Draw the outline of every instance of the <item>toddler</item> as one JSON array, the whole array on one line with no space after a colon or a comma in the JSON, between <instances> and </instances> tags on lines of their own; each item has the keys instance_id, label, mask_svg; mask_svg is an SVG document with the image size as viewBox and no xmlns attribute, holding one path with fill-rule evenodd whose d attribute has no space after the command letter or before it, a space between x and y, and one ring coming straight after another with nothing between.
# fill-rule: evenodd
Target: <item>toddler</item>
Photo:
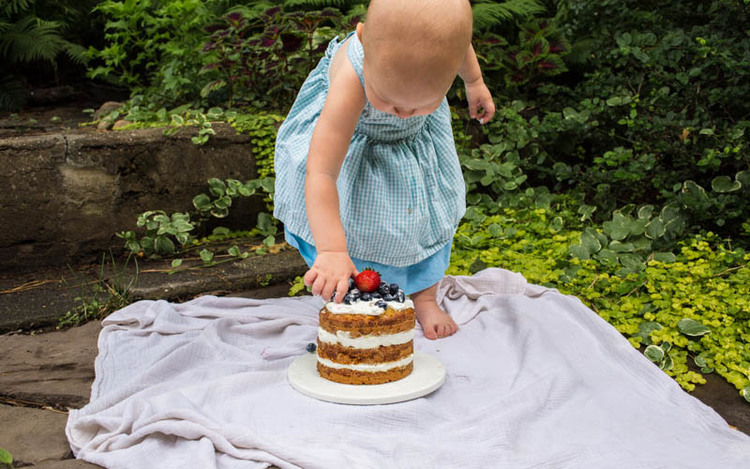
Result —
<instances>
[{"instance_id":1,"label":"toddler","mask_svg":"<svg viewBox=\"0 0 750 469\"><path fill-rule=\"evenodd\" d=\"M449 106L445 97L457 74L464 80L471 117L484 124L494 115L494 104L484 81L471 43L472 15L469 0L371 0L365 21L342 41L334 38L318 65L306 79L289 114L278 133L275 158L276 180L274 216L284 223L287 242L298 249L310 268L303 278L314 294L329 299L336 290L335 302L341 302L348 289L348 280L367 266L379 272L385 281L398 283L414 302L416 316L427 338L435 339L452 335L459 327L436 303L437 284L448 267L453 236L465 210L465 189L452 135Z\"/></svg>"}]
</instances>

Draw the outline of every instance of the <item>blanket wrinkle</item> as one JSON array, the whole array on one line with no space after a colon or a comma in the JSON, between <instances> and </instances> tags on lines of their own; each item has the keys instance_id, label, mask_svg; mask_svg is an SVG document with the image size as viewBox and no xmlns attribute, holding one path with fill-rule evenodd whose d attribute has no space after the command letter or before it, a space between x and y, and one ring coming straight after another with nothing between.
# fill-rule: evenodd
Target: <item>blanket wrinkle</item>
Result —
<instances>
[{"instance_id":1,"label":"blanket wrinkle","mask_svg":"<svg viewBox=\"0 0 750 469\"><path fill-rule=\"evenodd\" d=\"M103 320L90 404L70 411L66 433L75 457L109 468L159 468L258 469L273 465L283 469L370 468L450 469L463 467L512 468L682 469L745 468L750 457L750 437L729 427L716 412L688 394L633 347L616 329L576 299L545 287L528 284L520 274L492 268L469 277L449 276L439 283L440 304L461 326L457 334L433 342L416 333L415 349L440 359L448 373L442 388L420 399L382 406L341 405L316 400L296 392L287 382L286 369L317 336L317 313L324 303L317 297L258 299L203 297L179 305L157 300L136 302Z\"/></svg>"}]
</instances>

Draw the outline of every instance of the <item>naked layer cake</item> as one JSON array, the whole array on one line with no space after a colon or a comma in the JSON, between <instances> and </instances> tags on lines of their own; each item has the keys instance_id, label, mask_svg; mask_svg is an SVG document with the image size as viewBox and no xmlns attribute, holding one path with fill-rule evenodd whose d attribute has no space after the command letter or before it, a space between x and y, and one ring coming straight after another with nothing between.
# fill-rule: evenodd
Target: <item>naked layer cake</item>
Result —
<instances>
[{"instance_id":1,"label":"naked layer cake","mask_svg":"<svg viewBox=\"0 0 750 469\"><path fill-rule=\"evenodd\" d=\"M401 379L409 375L413 368L413 343L415 320L413 302L407 298L397 284L388 284L377 279L377 284L373 291L362 291L357 286L369 285L359 281L359 275L356 282L350 282L350 288L343 303L328 302L320 312L317 345L317 368L322 378L341 383L364 385L380 384Z\"/></svg>"}]
</instances>

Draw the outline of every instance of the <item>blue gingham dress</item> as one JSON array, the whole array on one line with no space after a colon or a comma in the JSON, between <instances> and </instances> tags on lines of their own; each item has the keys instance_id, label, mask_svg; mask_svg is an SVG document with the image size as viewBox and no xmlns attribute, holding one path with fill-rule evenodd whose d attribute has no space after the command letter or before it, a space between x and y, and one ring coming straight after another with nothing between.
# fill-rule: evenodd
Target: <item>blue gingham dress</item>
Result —
<instances>
[{"instance_id":1,"label":"blue gingham dress","mask_svg":"<svg viewBox=\"0 0 750 469\"><path fill-rule=\"evenodd\" d=\"M446 98L432 114L404 119L377 110L367 102L356 127L337 181L340 214L350 256L396 267L403 267L417 264L449 245L465 210L465 189L453 137L448 103ZM314 244L306 215L304 189L306 162L311 137L327 95L329 63L343 42L334 39L329 45L325 55L303 84L293 106L278 133L275 152L276 183L274 201L274 216L285 224L285 229L310 244ZM349 34L348 56L363 85L363 48L356 34Z\"/></svg>"}]
</instances>

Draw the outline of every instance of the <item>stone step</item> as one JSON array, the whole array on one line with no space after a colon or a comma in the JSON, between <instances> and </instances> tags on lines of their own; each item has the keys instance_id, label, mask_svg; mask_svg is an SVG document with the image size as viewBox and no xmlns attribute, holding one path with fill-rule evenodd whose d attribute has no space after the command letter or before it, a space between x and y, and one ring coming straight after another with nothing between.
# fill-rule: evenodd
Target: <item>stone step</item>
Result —
<instances>
[{"instance_id":1,"label":"stone step","mask_svg":"<svg viewBox=\"0 0 750 469\"><path fill-rule=\"evenodd\" d=\"M289 282L306 271L307 267L297 251L279 246L279 252L253 256L243 260L234 260L204 268L200 262L186 262L175 274L170 260L156 261L152 260L117 264L113 261L105 263L104 269L96 266L75 269L51 268L44 271L15 274L0 274L0 333L54 327L66 313L80 307L85 303L91 305L96 299L105 300L112 294L108 287L122 297L123 304L142 299L163 299L173 301L182 301L206 294L225 295L273 286L282 286L273 291L278 296L285 296L288 291Z\"/></svg>"}]
</instances>

